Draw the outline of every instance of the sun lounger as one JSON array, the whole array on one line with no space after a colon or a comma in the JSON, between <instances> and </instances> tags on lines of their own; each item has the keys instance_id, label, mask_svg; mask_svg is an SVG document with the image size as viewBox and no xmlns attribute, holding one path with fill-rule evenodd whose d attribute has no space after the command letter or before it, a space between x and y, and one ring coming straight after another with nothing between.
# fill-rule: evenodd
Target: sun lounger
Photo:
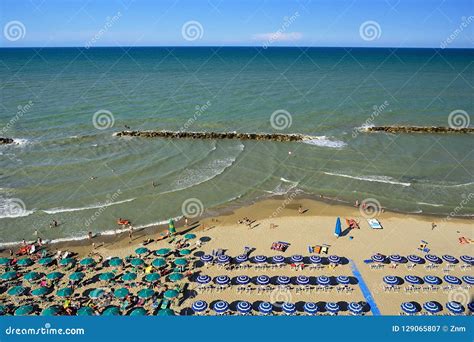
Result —
<instances>
[{"instance_id":1,"label":"sun lounger","mask_svg":"<svg viewBox=\"0 0 474 342\"><path fill-rule=\"evenodd\" d=\"M380 223L377 219L373 218L371 219L367 219L367 221L369 225L372 229L383 229L382 225Z\"/></svg>"}]
</instances>

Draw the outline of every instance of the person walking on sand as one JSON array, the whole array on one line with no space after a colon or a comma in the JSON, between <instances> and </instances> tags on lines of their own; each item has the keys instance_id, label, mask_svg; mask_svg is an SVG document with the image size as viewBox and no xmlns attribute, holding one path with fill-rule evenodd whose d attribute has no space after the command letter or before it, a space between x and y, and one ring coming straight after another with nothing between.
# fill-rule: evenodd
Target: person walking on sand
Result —
<instances>
[{"instance_id":1,"label":"person walking on sand","mask_svg":"<svg viewBox=\"0 0 474 342\"><path fill-rule=\"evenodd\" d=\"M185 215L184 220L186 229L188 226L188 219Z\"/></svg>"},{"instance_id":2,"label":"person walking on sand","mask_svg":"<svg viewBox=\"0 0 474 342\"><path fill-rule=\"evenodd\" d=\"M432 230L434 230L437 226L433 221L432 224Z\"/></svg>"},{"instance_id":3,"label":"person walking on sand","mask_svg":"<svg viewBox=\"0 0 474 342\"><path fill-rule=\"evenodd\" d=\"M128 242L131 243L133 239L133 228L134 227L130 226L129 233L128 232L129 238L130 241Z\"/></svg>"}]
</instances>

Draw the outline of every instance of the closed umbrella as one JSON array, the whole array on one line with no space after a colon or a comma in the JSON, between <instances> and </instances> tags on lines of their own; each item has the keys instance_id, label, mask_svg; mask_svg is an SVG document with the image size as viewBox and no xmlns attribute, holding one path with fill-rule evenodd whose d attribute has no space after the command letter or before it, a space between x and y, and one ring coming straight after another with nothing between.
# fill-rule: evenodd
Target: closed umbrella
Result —
<instances>
[{"instance_id":1,"label":"closed umbrella","mask_svg":"<svg viewBox=\"0 0 474 342\"><path fill-rule=\"evenodd\" d=\"M175 290L167 290L166 292L165 290L164 297L167 299L171 299L176 298L179 294L179 292Z\"/></svg>"},{"instance_id":2,"label":"closed umbrella","mask_svg":"<svg viewBox=\"0 0 474 342\"><path fill-rule=\"evenodd\" d=\"M246 285L250 283L250 277L245 275L240 275L242 276L238 276L236 279L237 284L242 285Z\"/></svg>"},{"instance_id":3,"label":"closed umbrella","mask_svg":"<svg viewBox=\"0 0 474 342\"><path fill-rule=\"evenodd\" d=\"M305 312L311 315L312 315L316 314L318 310L318 306L315 303L311 302L306 302L303 307Z\"/></svg>"},{"instance_id":4,"label":"closed umbrella","mask_svg":"<svg viewBox=\"0 0 474 342\"><path fill-rule=\"evenodd\" d=\"M237 304L237 309L240 313L245 314L250 313L252 309L252 308L251 304L247 301L239 301Z\"/></svg>"},{"instance_id":5,"label":"closed umbrella","mask_svg":"<svg viewBox=\"0 0 474 342\"><path fill-rule=\"evenodd\" d=\"M348 308L351 313L357 315L361 313L362 313L363 309L362 305L360 303L354 302L352 302L348 304Z\"/></svg>"},{"instance_id":6,"label":"closed umbrella","mask_svg":"<svg viewBox=\"0 0 474 342\"><path fill-rule=\"evenodd\" d=\"M19 307L14 311L14 316L25 316L29 315L34 311L34 307L31 305L23 305Z\"/></svg>"},{"instance_id":7,"label":"closed umbrella","mask_svg":"<svg viewBox=\"0 0 474 342\"><path fill-rule=\"evenodd\" d=\"M441 311L442 309L441 305L436 302L430 301L423 303L423 308L430 313L437 313Z\"/></svg>"},{"instance_id":8,"label":"closed umbrella","mask_svg":"<svg viewBox=\"0 0 474 342\"><path fill-rule=\"evenodd\" d=\"M294 314L296 312L296 308L295 304L287 302L285 302L282 306L282 310L288 315Z\"/></svg>"},{"instance_id":9,"label":"closed umbrella","mask_svg":"<svg viewBox=\"0 0 474 342\"><path fill-rule=\"evenodd\" d=\"M152 267L153 266L157 268L159 268L165 266L167 263L165 259L161 258L159 258L155 259L152 263Z\"/></svg>"},{"instance_id":10,"label":"closed umbrella","mask_svg":"<svg viewBox=\"0 0 474 342\"><path fill-rule=\"evenodd\" d=\"M80 261L80 265L85 266L91 266L95 264L95 260L93 258L87 257L89 258L85 258Z\"/></svg>"},{"instance_id":11,"label":"closed umbrella","mask_svg":"<svg viewBox=\"0 0 474 342\"><path fill-rule=\"evenodd\" d=\"M193 312L200 313L204 311L208 308L208 306L207 302L201 300L197 300L199 301L195 301L192 305Z\"/></svg>"},{"instance_id":12,"label":"closed umbrella","mask_svg":"<svg viewBox=\"0 0 474 342\"><path fill-rule=\"evenodd\" d=\"M450 311L455 314L460 314L464 312L465 310L464 306L460 303L455 301L451 301L446 304L446 308Z\"/></svg>"},{"instance_id":13,"label":"closed umbrella","mask_svg":"<svg viewBox=\"0 0 474 342\"><path fill-rule=\"evenodd\" d=\"M342 230L340 218L338 217L336 221L336 223L334 235L338 237L340 237L342 233Z\"/></svg>"},{"instance_id":14,"label":"closed umbrella","mask_svg":"<svg viewBox=\"0 0 474 342\"><path fill-rule=\"evenodd\" d=\"M325 310L331 313L337 313L340 309L339 305L337 303L331 302L329 302L325 304Z\"/></svg>"},{"instance_id":15,"label":"closed umbrella","mask_svg":"<svg viewBox=\"0 0 474 342\"><path fill-rule=\"evenodd\" d=\"M228 309L229 308L229 304L225 301L221 301L223 300L217 302L213 305L213 309L216 313L221 314L225 313Z\"/></svg>"},{"instance_id":16,"label":"closed umbrella","mask_svg":"<svg viewBox=\"0 0 474 342\"><path fill-rule=\"evenodd\" d=\"M155 293L152 289L146 288L142 289L138 292L138 297L143 299L147 299L152 297Z\"/></svg>"},{"instance_id":17,"label":"closed umbrella","mask_svg":"<svg viewBox=\"0 0 474 342\"><path fill-rule=\"evenodd\" d=\"M136 280L137 276L137 275L138 274L129 272L124 274L123 274L121 278L124 281L132 281Z\"/></svg>"},{"instance_id":18,"label":"closed umbrella","mask_svg":"<svg viewBox=\"0 0 474 342\"><path fill-rule=\"evenodd\" d=\"M129 294L129 290L126 288L119 288L114 291L114 296L117 298L124 298Z\"/></svg>"},{"instance_id":19,"label":"closed umbrella","mask_svg":"<svg viewBox=\"0 0 474 342\"><path fill-rule=\"evenodd\" d=\"M145 281L150 282L154 282L158 281L161 277L160 274L156 273L151 273L147 274L144 278L145 278Z\"/></svg>"},{"instance_id":20,"label":"closed umbrella","mask_svg":"<svg viewBox=\"0 0 474 342\"><path fill-rule=\"evenodd\" d=\"M261 313L266 315L272 313L273 309L273 307L271 303L267 302L263 302L259 304L258 309Z\"/></svg>"},{"instance_id":21,"label":"closed umbrella","mask_svg":"<svg viewBox=\"0 0 474 342\"><path fill-rule=\"evenodd\" d=\"M73 293L73 289L69 287L64 288L60 289L55 293L60 297L70 297Z\"/></svg>"},{"instance_id":22,"label":"closed umbrella","mask_svg":"<svg viewBox=\"0 0 474 342\"><path fill-rule=\"evenodd\" d=\"M175 282L179 281L184 278L183 274L179 273L174 273L170 274L168 278L169 278L170 281Z\"/></svg>"},{"instance_id":23,"label":"closed umbrella","mask_svg":"<svg viewBox=\"0 0 474 342\"><path fill-rule=\"evenodd\" d=\"M419 311L417 307L414 303L410 302L405 302L401 304L401 310L408 314L414 314L418 312Z\"/></svg>"},{"instance_id":24,"label":"closed umbrella","mask_svg":"<svg viewBox=\"0 0 474 342\"><path fill-rule=\"evenodd\" d=\"M115 278L115 274L112 272L104 272L106 273L101 273L99 276L99 280L104 281L109 281Z\"/></svg>"}]
</instances>

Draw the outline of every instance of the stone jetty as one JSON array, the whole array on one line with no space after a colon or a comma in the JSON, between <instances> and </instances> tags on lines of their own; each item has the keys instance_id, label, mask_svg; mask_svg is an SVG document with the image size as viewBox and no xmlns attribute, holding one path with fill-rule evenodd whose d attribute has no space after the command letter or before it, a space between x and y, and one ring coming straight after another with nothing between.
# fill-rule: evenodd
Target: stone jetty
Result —
<instances>
[{"instance_id":1,"label":"stone jetty","mask_svg":"<svg viewBox=\"0 0 474 342\"><path fill-rule=\"evenodd\" d=\"M433 134L444 133L461 133L465 134L470 133L474 133L474 127L460 128L455 128L440 126L380 126L375 126L371 127L364 128L364 131L369 132L376 132L399 133L429 133Z\"/></svg>"},{"instance_id":2,"label":"stone jetty","mask_svg":"<svg viewBox=\"0 0 474 342\"><path fill-rule=\"evenodd\" d=\"M14 141L14 139L10 138L0 137L0 145L5 144L12 144Z\"/></svg>"}]
</instances>

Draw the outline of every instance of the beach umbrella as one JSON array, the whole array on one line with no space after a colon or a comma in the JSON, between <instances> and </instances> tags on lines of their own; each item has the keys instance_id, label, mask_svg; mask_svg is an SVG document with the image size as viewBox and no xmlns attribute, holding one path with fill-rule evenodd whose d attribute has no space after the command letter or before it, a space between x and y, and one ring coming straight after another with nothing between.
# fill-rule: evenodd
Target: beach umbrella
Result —
<instances>
[{"instance_id":1,"label":"beach umbrella","mask_svg":"<svg viewBox=\"0 0 474 342\"><path fill-rule=\"evenodd\" d=\"M187 233L189 234L185 234L184 237L187 241L188 240L195 239L196 237L196 235L192 233Z\"/></svg>"},{"instance_id":2,"label":"beach umbrella","mask_svg":"<svg viewBox=\"0 0 474 342\"><path fill-rule=\"evenodd\" d=\"M314 255L311 255L309 258L310 262L314 264L321 264L322 262L322 258L318 256Z\"/></svg>"},{"instance_id":3,"label":"beach umbrella","mask_svg":"<svg viewBox=\"0 0 474 342\"><path fill-rule=\"evenodd\" d=\"M157 315L160 316L173 316L175 315L174 311L168 308L164 309L163 309L159 311Z\"/></svg>"},{"instance_id":4,"label":"beach umbrella","mask_svg":"<svg viewBox=\"0 0 474 342\"><path fill-rule=\"evenodd\" d=\"M230 257L227 255L219 255L217 258L217 262L221 264L229 263L230 261Z\"/></svg>"},{"instance_id":5,"label":"beach umbrella","mask_svg":"<svg viewBox=\"0 0 474 342\"><path fill-rule=\"evenodd\" d=\"M241 285L245 285L249 283L250 283L250 277L245 275L241 275L236 278L236 282Z\"/></svg>"},{"instance_id":6,"label":"beach umbrella","mask_svg":"<svg viewBox=\"0 0 474 342\"><path fill-rule=\"evenodd\" d=\"M296 279L296 283L299 285L305 285L309 284L310 280L309 277L302 275L298 275Z\"/></svg>"},{"instance_id":7,"label":"beach umbrella","mask_svg":"<svg viewBox=\"0 0 474 342\"><path fill-rule=\"evenodd\" d=\"M15 286L11 288L10 288L7 292L8 295L13 296L19 296L25 293L26 292L26 288L22 286Z\"/></svg>"},{"instance_id":8,"label":"beach umbrella","mask_svg":"<svg viewBox=\"0 0 474 342\"><path fill-rule=\"evenodd\" d=\"M138 308L134 308L129 314L129 316L145 316L147 315L147 311L144 308L140 307L136 307Z\"/></svg>"},{"instance_id":9,"label":"beach umbrella","mask_svg":"<svg viewBox=\"0 0 474 342\"><path fill-rule=\"evenodd\" d=\"M63 273L59 272L53 272L46 275L46 278L49 280L57 280L63 277L64 275Z\"/></svg>"},{"instance_id":10,"label":"beach umbrella","mask_svg":"<svg viewBox=\"0 0 474 342\"><path fill-rule=\"evenodd\" d=\"M155 259L152 263L152 267L153 266L157 268L159 268L165 266L167 263L165 259L161 258L159 258Z\"/></svg>"},{"instance_id":11,"label":"beach umbrella","mask_svg":"<svg viewBox=\"0 0 474 342\"><path fill-rule=\"evenodd\" d=\"M386 257L380 254L376 254L372 256L371 255L371 260L378 263L383 263L386 259Z\"/></svg>"},{"instance_id":12,"label":"beach umbrella","mask_svg":"<svg viewBox=\"0 0 474 342\"><path fill-rule=\"evenodd\" d=\"M6 306L4 305L0 305L0 315L5 315L7 310Z\"/></svg>"},{"instance_id":13,"label":"beach umbrella","mask_svg":"<svg viewBox=\"0 0 474 342\"><path fill-rule=\"evenodd\" d=\"M182 258L177 258L179 259L175 259L174 262L175 265L182 266L187 265L187 263L188 263L186 259Z\"/></svg>"},{"instance_id":14,"label":"beach umbrella","mask_svg":"<svg viewBox=\"0 0 474 342\"><path fill-rule=\"evenodd\" d=\"M362 305L359 303L355 302L351 302L348 304L348 308L350 312L354 314L358 314L362 313L363 309Z\"/></svg>"},{"instance_id":15,"label":"beach umbrella","mask_svg":"<svg viewBox=\"0 0 474 342\"><path fill-rule=\"evenodd\" d=\"M303 256L301 255L294 255L290 257L290 260L294 263L299 263L303 262Z\"/></svg>"},{"instance_id":16,"label":"beach umbrella","mask_svg":"<svg viewBox=\"0 0 474 342\"><path fill-rule=\"evenodd\" d=\"M441 257L440 259L438 256L429 254L425 256L425 259L430 262L433 263L439 264L442 263Z\"/></svg>"},{"instance_id":17,"label":"beach umbrella","mask_svg":"<svg viewBox=\"0 0 474 342\"><path fill-rule=\"evenodd\" d=\"M337 303L333 302L327 302L325 305L325 310L331 313L336 313L340 310L340 306Z\"/></svg>"},{"instance_id":18,"label":"beach umbrella","mask_svg":"<svg viewBox=\"0 0 474 342\"><path fill-rule=\"evenodd\" d=\"M226 301L220 300L213 305L213 309L216 313L221 314L225 313L229 308L229 304Z\"/></svg>"},{"instance_id":19,"label":"beach umbrella","mask_svg":"<svg viewBox=\"0 0 474 342\"><path fill-rule=\"evenodd\" d=\"M156 273L150 273L148 274L144 277L145 281L150 282L155 282L157 281L161 278L160 274Z\"/></svg>"},{"instance_id":20,"label":"beach umbrella","mask_svg":"<svg viewBox=\"0 0 474 342\"><path fill-rule=\"evenodd\" d=\"M467 264L472 265L474 264L474 258L470 256L466 255L462 255L461 257L460 255L460 258L463 262Z\"/></svg>"},{"instance_id":21,"label":"beach umbrella","mask_svg":"<svg viewBox=\"0 0 474 342\"><path fill-rule=\"evenodd\" d=\"M0 265L2 266L6 266L10 264L11 260L11 259L5 257L1 257L3 258L0 258Z\"/></svg>"},{"instance_id":22,"label":"beach umbrella","mask_svg":"<svg viewBox=\"0 0 474 342\"><path fill-rule=\"evenodd\" d=\"M43 296L48 294L52 292L52 289L47 287L40 287L31 291L31 295L36 296Z\"/></svg>"},{"instance_id":23,"label":"beach umbrella","mask_svg":"<svg viewBox=\"0 0 474 342\"><path fill-rule=\"evenodd\" d=\"M403 257L397 254L393 254L395 255L390 255L389 258L390 261L396 263L401 263L403 261Z\"/></svg>"},{"instance_id":24,"label":"beach umbrella","mask_svg":"<svg viewBox=\"0 0 474 342\"><path fill-rule=\"evenodd\" d=\"M158 250L154 253L157 255L164 256L170 253L171 250L168 248L162 248Z\"/></svg>"},{"instance_id":25,"label":"beach umbrella","mask_svg":"<svg viewBox=\"0 0 474 342\"><path fill-rule=\"evenodd\" d=\"M414 314L418 312L419 311L415 304L411 302L403 302L401 305L401 310L408 314Z\"/></svg>"},{"instance_id":26,"label":"beach umbrella","mask_svg":"<svg viewBox=\"0 0 474 342\"><path fill-rule=\"evenodd\" d=\"M155 293L156 292L151 289L147 288L143 288L145 289L141 289L138 293L138 297L143 299L147 299L152 297Z\"/></svg>"},{"instance_id":27,"label":"beach umbrella","mask_svg":"<svg viewBox=\"0 0 474 342\"><path fill-rule=\"evenodd\" d=\"M187 249L181 249L179 252L179 253L181 256L185 256L191 254L191 250Z\"/></svg>"},{"instance_id":28,"label":"beach umbrella","mask_svg":"<svg viewBox=\"0 0 474 342\"><path fill-rule=\"evenodd\" d=\"M136 280L137 276L137 274L135 273L128 272L124 274L123 274L121 278L124 281L132 281Z\"/></svg>"},{"instance_id":29,"label":"beach umbrella","mask_svg":"<svg viewBox=\"0 0 474 342\"><path fill-rule=\"evenodd\" d=\"M228 276L222 275L214 278L215 283L219 285L225 285L229 283L230 282L230 278Z\"/></svg>"},{"instance_id":30,"label":"beach umbrella","mask_svg":"<svg viewBox=\"0 0 474 342\"><path fill-rule=\"evenodd\" d=\"M110 259L108 263L110 265L108 266L114 267L118 267L123 265L123 262L121 258L115 257L111 259Z\"/></svg>"},{"instance_id":31,"label":"beach umbrella","mask_svg":"<svg viewBox=\"0 0 474 342\"><path fill-rule=\"evenodd\" d=\"M65 287L65 288L60 289L55 293L60 297L70 297L73 293L73 289L69 287Z\"/></svg>"},{"instance_id":32,"label":"beach umbrella","mask_svg":"<svg viewBox=\"0 0 474 342\"><path fill-rule=\"evenodd\" d=\"M236 262L238 263L242 263L247 261L248 260L248 256L245 254L240 254L242 255L238 255L235 259Z\"/></svg>"},{"instance_id":33,"label":"beach umbrella","mask_svg":"<svg viewBox=\"0 0 474 342\"><path fill-rule=\"evenodd\" d=\"M399 281L397 277L393 276L384 276L383 279L384 282L389 285L395 285L399 284Z\"/></svg>"},{"instance_id":34,"label":"beach umbrella","mask_svg":"<svg viewBox=\"0 0 474 342\"><path fill-rule=\"evenodd\" d=\"M332 255L328 257L328 261L333 264L337 264L340 263L340 257L338 256Z\"/></svg>"},{"instance_id":35,"label":"beach umbrella","mask_svg":"<svg viewBox=\"0 0 474 342\"><path fill-rule=\"evenodd\" d=\"M102 313L103 316L117 316L121 315L121 313L118 307L112 306L104 310Z\"/></svg>"},{"instance_id":36,"label":"beach umbrella","mask_svg":"<svg viewBox=\"0 0 474 342\"><path fill-rule=\"evenodd\" d=\"M38 260L38 264L44 266L50 265L53 261L54 260L50 257L45 257L43 258L42 258Z\"/></svg>"},{"instance_id":37,"label":"beach umbrella","mask_svg":"<svg viewBox=\"0 0 474 342\"><path fill-rule=\"evenodd\" d=\"M33 271L31 271L23 276L23 280L24 279L28 281L33 281L38 279L41 278L42 275L40 273Z\"/></svg>"},{"instance_id":38,"label":"beach umbrella","mask_svg":"<svg viewBox=\"0 0 474 342\"><path fill-rule=\"evenodd\" d=\"M135 253L138 255L143 255L149 253L149 249L145 247L140 247L136 249L135 248Z\"/></svg>"},{"instance_id":39,"label":"beach umbrella","mask_svg":"<svg viewBox=\"0 0 474 342\"><path fill-rule=\"evenodd\" d=\"M306 302L303 307L305 312L311 315L312 315L316 314L318 310L318 306L315 303L311 302Z\"/></svg>"},{"instance_id":40,"label":"beach umbrella","mask_svg":"<svg viewBox=\"0 0 474 342\"><path fill-rule=\"evenodd\" d=\"M454 264L460 263L459 262L459 260L453 256L449 255L444 255L443 254L442 259L449 263Z\"/></svg>"},{"instance_id":41,"label":"beach umbrella","mask_svg":"<svg viewBox=\"0 0 474 342\"><path fill-rule=\"evenodd\" d=\"M287 302L286 302L282 304L282 309L286 314L290 315L295 313L296 312L296 308L295 304Z\"/></svg>"},{"instance_id":42,"label":"beach umbrella","mask_svg":"<svg viewBox=\"0 0 474 342\"><path fill-rule=\"evenodd\" d=\"M169 290L165 291L164 296L164 298L168 299L172 299L177 297L179 294L180 293L176 290L170 289L172 290Z\"/></svg>"},{"instance_id":43,"label":"beach umbrella","mask_svg":"<svg viewBox=\"0 0 474 342\"><path fill-rule=\"evenodd\" d=\"M104 272L106 273L101 273L99 276L99 280L104 281L109 281L115 278L115 274L112 272Z\"/></svg>"},{"instance_id":44,"label":"beach umbrella","mask_svg":"<svg viewBox=\"0 0 474 342\"><path fill-rule=\"evenodd\" d=\"M272 262L275 264L281 264L285 262L285 257L281 255L277 255L272 257Z\"/></svg>"},{"instance_id":45,"label":"beach umbrella","mask_svg":"<svg viewBox=\"0 0 474 342\"><path fill-rule=\"evenodd\" d=\"M264 286L262 285L268 285L270 283L270 279L269 277L265 275L260 275L262 276L258 276L256 280L257 284Z\"/></svg>"},{"instance_id":46,"label":"beach umbrella","mask_svg":"<svg viewBox=\"0 0 474 342\"><path fill-rule=\"evenodd\" d=\"M273 309L273 307L271 303L267 302L263 302L259 304L258 308L259 312L260 312L266 315L271 313Z\"/></svg>"},{"instance_id":47,"label":"beach umbrella","mask_svg":"<svg viewBox=\"0 0 474 342\"><path fill-rule=\"evenodd\" d=\"M201 255L200 259L202 262L207 263L212 262L214 258L213 257L212 255L206 254L202 256Z\"/></svg>"},{"instance_id":48,"label":"beach umbrella","mask_svg":"<svg viewBox=\"0 0 474 342\"><path fill-rule=\"evenodd\" d=\"M23 266L24 267L29 266L33 264L33 260L32 259L27 257L28 258L23 258L18 260L16 264L19 266Z\"/></svg>"},{"instance_id":49,"label":"beach umbrella","mask_svg":"<svg viewBox=\"0 0 474 342\"><path fill-rule=\"evenodd\" d=\"M336 279L338 283L342 285L346 285L350 283L350 278L346 276L337 276Z\"/></svg>"},{"instance_id":50,"label":"beach umbrella","mask_svg":"<svg viewBox=\"0 0 474 342\"><path fill-rule=\"evenodd\" d=\"M280 285L286 285L290 284L291 280L289 277L285 276L278 276L277 279L277 283Z\"/></svg>"},{"instance_id":51,"label":"beach umbrella","mask_svg":"<svg viewBox=\"0 0 474 342\"><path fill-rule=\"evenodd\" d=\"M474 302L470 302L468 305L468 307L469 311L474 312Z\"/></svg>"},{"instance_id":52,"label":"beach umbrella","mask_svg":"<svg viewBox=\"0 0 474 342\"><path fill-rule=\"evenodd\" d=\"M413 262L411 263L419 264L423 263L423 259L420 257L416 255L408 255L407 257L408 261Z\"/></svg>"},{"instance_id":53,"label":"beach umbrella","mask_svg":"<svg viewBox=\"0 0 474 342\"><path fill-rule=\"evenodd\" d=\"M428 275L423 277L424 282L431 285L438 285L442 283L442 280L438 277L430 275Z\"/></svg>"},{"instance_id":54,"label":"beach umbrella","mask_svg":"<svg viewBox=\"0 0 474 342\"><path fill-rule=\"evenodd\" d=\"M59 261L59 265L62 266L66 266L70 264L75 264L76 262L77 261L73 258L64 258Z\"/></svg>"},{"instance_id":55,"label":"beach umbrella","mask_svg":"<svg viewBox=\"0 0 474 342\"><path fill-rule=\"evenodd\" d=\"M70 280L74 281L78 281L82 280L85 276L86 275L82 272L76 272L72 273L69 277Z\"/></svg>"},{"instance_id":56,"label":"beach umbrella","mask_svg":"<svg viewBox=\"0 0 474 342\"><path fill-rule=\"evenodd\" d=\"M96 289L95 289L90 292L89 295L90 298L95 299L100 297L105 294L105 291L102 289L98 289L100 288Z\"/></svg>"},{"instance_id":57,"label":"beach umbrella","mask_svg":"<svg viewBox=\"0 0 474 342\"><path fill-rule=\"evenodd\" d=\"M169 235L173 235L176 233L175 224L174 226L174 221L175 220L171 219L169 221L168 229Z\"/></svg>"},{"instance_id":58,"label":"beach umbrella","mask_svg":"<svg viewBox=\"0 0 474 342\"><path fill-rule=\"evenodd\" d=\"M175 282L179 281L184 278L183 274L175 272L175 273L170 274L168 278L169 278L170 281Z\"/></svg>"},{"instance_id":59,"label":"beach umbrella","mask_svg":"<svg viewBox=\"0 0 474 342\"><path fill-rule=\"evenodd\" d=\"M462 276L462 280L466 283L470 285L474 285L474 277L472 276Z\"/></svg>"},{"instance_id":60,"label":"beach umbrella","mask_svg":"<svg viewBox=\"0 0 474 342\"><path fill-rule=\"evenodd\" d=\"M253 258L255 263L262 263L266 262L267 258L267 257L262 255L258 255Z\"/></svg>"},{"instance_id":61,"label":"beach umbrella","mask_svg":"<svg viewBox=\"0 0 474 342\"><path fill-rule=\"evenodd\" d=\"M317 279L316 278L318 284L321 285L325 286L330 284L330 278L325 276L318 276Z\"/></svg>"},{"instance_id":62,"label":"beach umbrella","mask_svg":"<svg viewBox=\"0 0 474 342\"><path fill-rule=\"evenodd\" d=\"M442 309L441 305L436 302L430 301L423 303L423 308L430 313L437 313L441 311Z\"/></svg>"},{"instance_id":63,"label":"beach umbrella","mask_svg":"<svg viewBox=\"0 0 474 342\"><path fill-rule=\"evenodd\" d=\"M114 291L114 296L117 298L124 298L129 294L129 290L126 288L119 288Z\"/></svg>"},{"instance_id":64,"label":"beach umbrella","mask_svg":"<svg viewBox=\"0 0 474 342\"><path fill-rule=\"evenodd\" d=\"M144 264L144 260L139 258L134 258L130 260L130 264L135 267L143 266Z\"/></svg>"},{"instance_id":65,"label":"beach umbrella","mask_svg":"<svg viewBox=\"0 0 474 342\"><path fill-rule=\"evenodd\" d=\"M251 304L247 301L239 301L236 307L239 312L243 314L247 314L247 313L251 312L252 308Z\"/></svg>"},{"instance_id":66,"label":"beach umbrella","mask_svg":"<svg viewBox=\"0 0 474 342\"><path fill-rule=\"evenodd\" d=\"M81 307L76 313L77 316L91 316L95 314L93 309L91 307L85 306L86 307Z\"/></svg>"},{"instance_id":67,"label":"beach umbrella","mask_svg":"<svg viewBox=\"0 0 474 342\"><path fill-rule=\"evenodd\" d=\"M34 311L34 307L31 305L23 305L15 309L14 314L14 316L26 316L30 314Z\"/></svg>"},{"instance_id":68,"label":"beach umbrella","mask_svg":"<svg viewBox=\"0 0 474 342\"><path fill-rule=\"evenodd\" d=\"M199 313L205 311L208 307L208 306L207 302L200 300L196 301L192 304L192 310L197 313Z\"/></svg>"},{"instance_id":69,"label":"beach umbrella","mask_svg":"<svg viewBox=\"0 0 474 342\"><path fill-rule=\"evenodd\" d=\"M422 279L420 277L411 275L408 275L404 277L405 281L406 281L411 284L420 284L422 283Z\"/></svg>"},{"instance_id":70,"label":"beach umbrella","mask_svg":"<svg viewBox=\"0 0 474 342\"><path fill-rule=\"evenodd\" d=\"M57 316L61 314L62 308L61 307L57 305L54 305L44 309L41 313L42 316Z\"/></svg>"},{"instance_id":71,"label":"beach umbrella","mask_svg":"<svg viewBox=\"0 0 474 342\"><path fill-rule=\"evenodd\" d=\"M340 237L342 232L341 223L339 216L336 221L336 223L334 235L338 237Z\"/></svg>"},{"instance_id":72,"label":"beach umbrella","mask_svg":"<svg viewBox=\"0 0 474 342\"><path fill-rule=\"evenodd\" d=\"M211 281L211 277L207 275L199 275L198 277L197 275L196 281L197 283L202 284L206 284L210 282Z\"/></svg>"},{"instance_id":73,"label":"beach umbrella","mask_svg":"<svg viewBox=\"0 0 474 342\"><path fill-rule=\"evenodd\" d=\"M455 285L460 285L462 282L459 278L451 275L445 275L443 278L447 283Z\"/></svg>"},{"instance_id":74,"label":"beach umbrella","mask_svg":"<svg viewBox=\"0 0 474 342\"><path fill-rule=\"evenodd\" d=\"M85 258L80 261L80 265L85 266L91 266L95 264L95 260L92 258L88 257L86 258Z\"/></svg>"},{"instance_id":75,"label":"beach umbrella","mask_svg":"<svg viewBox=\"0 0 474 342\"><path fill-rule=\"evenodd\" d=\"M450 311L455 314L460 314L464 312L465 310L464 306L460 303L455 301L451 301L447 303L446 304L446 308Z\"/></svg>"}]
</instances>

